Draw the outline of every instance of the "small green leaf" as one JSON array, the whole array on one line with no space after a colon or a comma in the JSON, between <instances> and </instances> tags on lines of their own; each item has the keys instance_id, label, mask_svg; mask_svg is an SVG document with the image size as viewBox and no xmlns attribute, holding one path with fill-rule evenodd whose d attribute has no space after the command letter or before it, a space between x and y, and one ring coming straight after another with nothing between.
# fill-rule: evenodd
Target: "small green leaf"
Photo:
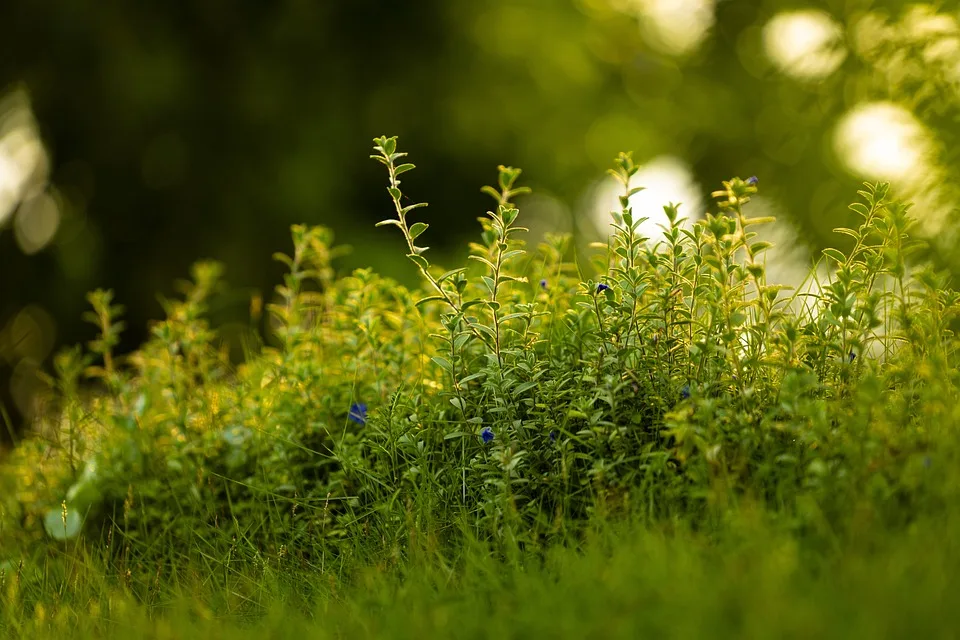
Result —
<instances>
[{"instance_id":1,"label":"small green leaf","mask_svg":"<svg viewBox=\"0 0 960 640\"><path fill-rule=\"evenodd\" d=\"M482 263L489 267L492 270L496 270L495 265L487 259L481 256L475 255L469 255L468 258Z\"/></svg>"},{"instance_id":2,"label":"small green leaf","mask_svg":"<svg viewBox=\"0 0 960 640\"><path fill-rule=\"evenodd\" d=\"M425 271L429 268L429 262L425 258L420 255L414 254L407 254L407 257Z\"/></svg>"},{"instance_id":3,"label":"small green leaf","mask_svg":"<svg viewBox=\"0 0 960 640\"><path fill-rule=\"evenodd\" d=\"M465 311L469 308L480 304L484 304L486 301L482 299L473 299L465 302L461 307L461 311Z\"/></svg>"},{"instance_id":4,"label":"small green leaf","mask_svg":"<svg viewBox=\"0 0 960 640\"><path fill-rule=\"evenodd\" d=\"M389 225L394 225L399 227L403 227L398 220L394 219L388 219L386 220L382 220L375 224L375 227L379 227Z\"/></svg>"},{"instance_id":5,"label":"small green leaf","mask_svg":"<svg viewBox=\"0 0 960 640\"><path fill-rule=\"evenodd\" d=\"M481 192L489 195L498 202L501 200L501 194L492 187L488 186L481 187Z\"/></svg>"},{"instance_id":6,"label":"small green leaf","mask_svg":"<svg viewBox=\"0 0 960 640\"><path fill-rule=\"evenodd\" d=\"M847 260L843 253L836 249L832 248L826 248L821 251L827 256L832 259L839 264L842 264Z\"/></svg>"},{"instance_id":7,"label":"small green leaf","mask_svg":"<svg viewBox=\"0 0 960 640\"><path fill-rule=\"evenodd\" d=\"M439 366L445 371L452 374L453 366L449 360L440 356L435 356L430 359Z\"/></svg>"},{"instance_id":8,"label":"small green leaf","mask_svg":"<svg viewBox=\"0 0 960 640\"><path fill-rule=\"evenodd\" d=\"M437 283L441 283L459 273L465 271L465 268L457 268L459 269L454 269L446 272L437 279Z\"/></svg>"},{"instance_id":9,"label":"small green leaf","mask_svg":"<svg viewBox=\"0 0 960 640\"><path fill-rule=\"evenodd\" d=\"M754 225L771 223L777 220L772 216L763 216L765 217L747 218L743 220L743 227Z\"/></svg>"},{"instance_id":10,"label":"small green leaf","mask_svg":"<svg viewBox=\"0 0 960 640\"><path fill-rule=\"evenodd\" d=\"M404 215L415 209L420 208L427 207L429 203L417 203L409 205L405 207L401 210Z\"/></svg>"},{"instance_id":11,"label":"small green leaf","mask_svg":"<svg viewBox=\"0 0 960 640\"><path fill-rule=\"evenodd\" d=\"M411 226L409 232L411 239L415 239L427 230L429 226L428 224L421 222L417 222Z\"/></svg>"},{"instance_id":12,"label":"small green leaf","mask_svg":"<svg viewBox=\"0 0 960 640\"><path fill-rule=\"evenodd\" d=\"M832 232L850 236L858 241L860 238L860 234L853 230L848 228L839 228L834 228Z\"/></svg>"},{"instance_id":13,"label":"small green leaf","mask_svg":"<svg viewBox=\"0 0 960 640\"><path fill-rule=\"evenodd\" d=\"M407 163L399 165L395 168L394 175L398 176L402 174L415 168L415 165L411 163Z\"/></svg>"},{"instance_id":14,"label":"small green leaf","mask_svg":"<svg viewBox=\"0 0 960 640\"><path fill-rule=\"evenodd\" d=\"M433 296L428 296L417 301L414 305L418 307L428 303L437 301L440 302L445 302L446 300L443 296L435 295Z\"/></svg>"}]
</instances>

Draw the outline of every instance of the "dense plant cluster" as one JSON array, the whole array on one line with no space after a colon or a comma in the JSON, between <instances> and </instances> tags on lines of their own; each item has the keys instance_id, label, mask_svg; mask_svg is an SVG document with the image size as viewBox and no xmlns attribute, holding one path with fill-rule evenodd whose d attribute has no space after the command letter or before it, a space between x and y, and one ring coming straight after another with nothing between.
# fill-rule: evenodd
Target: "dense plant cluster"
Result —
<instances>
[{"instance_id":1,"label":"dense plant cluster","mask_svg":"<svg viewBox=\"0 0 960 640\"><path fill-rule=\"evenodd\" d=\"M289 270L268 312L272 338L247 344L247 357L237 366L204 315L222 283L219 264L199 263L179 300L165 301L166 316L139 350L122 358L114 354L123 313L106 290L89 295L99 338L56 359L49 416L3 467L1 548L27 550L53 546L97 548L123 579L149 584L190 564L228 573L237 561L321 569L364 544L401 557L416 539L429 547L469 536L505 550L576 538L596 516L630 515L653 523L679 519L697 526L744 500L772 506L788 526L808 530L905 523L952 498L956 483L946 482L958 422L956 341L950 329L960 298L930 267L913 268L908 207L891 198L887 185L866 185L853 209L863 220L857 228L836 230L850 238L848 250L826 249L830 278L798 292L767 281L759 231L768 219L749 216L758 179L732 179L714 194L718 211L689 224L674 204L664 207L669 221L660 238L644 238L630 204L637 167L627 153L619 156L611 173L623 187L609 240L582 266L567 235L550 235L532 252L524 245L517 204L519 170L501 166L497 186L483 189L495 200L465 265L448 271L431 264L421 243L429 225L414 219L423 204L407 204L399 176L412 169L392 137L377 138L374 158L386 167L394 216L379 224L397 227L425 285L414 292L366 269L336 278L333 263L339 251L327 229L293 226L293 253L276 256ZM8 576L17 563L12 555L0 567Z\"/></svg>"}]
</instances>

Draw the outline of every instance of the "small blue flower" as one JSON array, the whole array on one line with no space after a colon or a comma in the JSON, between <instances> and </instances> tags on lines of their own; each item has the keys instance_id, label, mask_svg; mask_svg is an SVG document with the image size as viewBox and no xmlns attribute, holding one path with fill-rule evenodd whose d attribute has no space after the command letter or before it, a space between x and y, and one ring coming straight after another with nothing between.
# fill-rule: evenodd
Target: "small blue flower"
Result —
<instances>
[{"instance_id":1,"label":"small blue flower","mask_svg":"<svg viewBox=\"0 0 960 640\"><path fill-rule=\"evenodd\" d=\"M691 385L687 384L681 390L680 394L682 399L688 399L690 396L690 386Z\"/></svg>"},{"instance_id":2,"label":"small blue flower","mask_svg":"<svg viewBox=\"0 0 960 640\"><path fill-rule=\"evenodd\" d=\"M349 420L359 425L363 426L366 424L367 410L367 405L364 403L353 403L350 408L348 415Z\"/></svg>"},{"instance_id":3,"label":"small blue flower","mask_svg":"<svg viewBox=\"0 0 960 640\"><path fill-rule=\"evenodd\" d=\"M549 433L549 437L550 441L552 444L556 442L557 438L556 433L555 431L550 431Z\"/></svg>"},{"instance_id":4,"label":"small blue flower","mask_svg":"<svg viewBox=\"0 0 960 640\"><path fill-rule=\"evenodd\" d=\"M596 291L598 294L610 289L609 285L603 283L599 283L597 286L597 290Z\"/></svg>"},{"instance_id":5,"label":"small blue flower","mask_svg":"<svg viewBox=\"0 0 960 640\"><path fill-rule=\"evenodd\" d=\"M851 363L853 362L856 357L855 353L851 350L848 355L849 361Z\"/></svg>"},{"instance_id":6,"label":"small blue flower","mask_svg":"<svg viewBox=\"0 0 960 640\"><path fill-rule=\"evenodd\" d=\"M489 444L494 438L494 433L491 427L485 427L480 431L480 436L484 444Z\"/></svg>"},{"instance_id":7,"label":"small blue flower","mask_svg":"<svg viewBox=\"0 0 960 640\"><path fill-rule=\"evenodd\" d=\"M746 180L747 185L755 186L758 184L758 180L757 176L752 176Z\"/></svg>"},{"instance_id":8,"label":"small blue flower","mask_svg":"<svg viewBox=\"0 0 960 640\"><path fill-rule=\"evenodd\" d=\"M546 279L541 279L539 283L539 284L542 289L546 289L548 284Z\"/></svg>"}]
</instances>

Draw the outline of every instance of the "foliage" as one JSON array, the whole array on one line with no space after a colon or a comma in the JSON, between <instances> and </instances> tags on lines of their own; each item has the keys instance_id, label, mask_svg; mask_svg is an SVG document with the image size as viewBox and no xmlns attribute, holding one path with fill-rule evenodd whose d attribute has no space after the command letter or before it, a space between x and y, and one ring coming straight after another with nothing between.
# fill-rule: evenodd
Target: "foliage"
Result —
<instances>
[{"instance_id":1,"label":"foliage","mask_svg":"<svg viewBox=\"0 0 960 640\"><path fill-rule=\"evenodd\" d=\"M960 307L960 297L932 268L912 266L909 208L892 197L888 185L866 185L851 208L862 220L857 227L836 229L853 240L850 251L824 250L830 276L800 292L767 281L761 232L770 219L750 215L757 178L728 180L715 194L718 212L689 225L671 204L661 239L645 239L630 203L637 167L629 153L618 156L612 173L623 189L608 241L593 254L594 275L573 254L570 236L552 235L533 252L524 245L517 204L519 169L500 166L497 186L483 188L495 200L465 265L448 271L428 260L420 204L408 204L399 177L413 169L393 138L380 137L372 157L386 167L395 216L380 223L400 230L406 255L425 283L414 291L364 268L338 279L331 263L340 254L328 229L293 226L293 253L274 256L288 269L275 304L267 306L275 342L248 345L246 361L234 367L205 316L221 284L221 265L199 262L179 299L163 301L166 315L139 350L123 358L114 352L122 311L104 290L89 296L100 335L88 348L64 351L48 379L52 403L36 437L21 446L2 471L2 537L6 577L16 572L17 592L41 595L52 584L62 591L91 571L152 607L179 589L221 590L258 602L255 575L291 589L316 589L322 576L354 578L354 568L372 563L387 572L439 561L453 575L453 564L482 548L514 568L546 558L559 546L579 546L597 529L628 520L641 529L679 528L704 541L722 538L753 504L775 533L815 556L873 531L907 532L957 503L957 342L949 326ZM44 605L41 599L19 601L31 612ZM100 384L93 394L83 392L82 379Z\"/></svg>"}]
</instances>

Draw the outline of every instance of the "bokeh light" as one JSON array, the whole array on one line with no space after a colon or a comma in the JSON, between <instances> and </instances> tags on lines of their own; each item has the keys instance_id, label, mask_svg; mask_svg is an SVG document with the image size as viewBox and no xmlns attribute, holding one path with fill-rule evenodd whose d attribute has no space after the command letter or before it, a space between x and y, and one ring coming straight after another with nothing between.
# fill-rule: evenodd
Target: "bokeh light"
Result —
<instances>
[{"instance_id":1,"label":"bokeh light","mask_svg":"<svg viewBox=\"0 0 960 640\"><path fill-rule=\"evenodd\" d=\"M929 133L921 122L907 109L891 102L872 102L858 105L852 109L842 118L837 127L835 142L840 156L852 171L865 178L902 181L909 180L918 170L929 164L931 141Z\"/></svg>"},{"instance_id":2,"label":"bokeh light","mask_svg":"<svg viewBox=\"0 0 960 640\"><path fill-rule=\"evenodd\" d=\"M59 205L46 191L49 167L49 159L39 135L39 131L26 94L19 90L11 93L0 101L0 228L12 217L17 243L25 253L34 253L45 247L53 239L60 222Z\"/></svg>"},{"instance_id":3,"label":"bokeh light","mask_svg":"<svg viewBox=\"0 0 960 640\"><path fill-rule=\"evenodd\" d=\"M644 38L650 46L664 53L672 55L685 55L696 51L706 39L715 22L715 0L621 0L622 9L637 16L640 21Z\"/></svg>"},{"instance_id":4,"label":"bokeh light","mask_svg":"<svg viewBox=\"0 0 960 640\"><path fill-rule=\"evenodd\" d=\"M642 165L631 181L631 186L645 188L629 198L635 218L647 218L639 227L639 233L655 243L662 240L663 228L670 225L663 207L670 204L679 204L680 218L687 218L683 225L688 227L702 216L703 203L701 193L701 187L697 184L689 167L684 161L672 156L659 156ZM599 184L595 191L595 203L592 209L594 226L605 236L611 231L611 212L620 210L618 199L623 187L612 178L608 178Z\"/></svg>"},{"instance_id":5,"label":"bokeh light","mask_svg":"<svg viewBox=\"0 0 960 640\"><path fill-rule=\"evenodd\" d=\"M819 80L835 72L847 55L843 42L843 32L841 26L827 13L817 10L799 10L776 14L763 28L763 43L767 55L783 73L798 80Z\"/></svg>"}]
</instances>

